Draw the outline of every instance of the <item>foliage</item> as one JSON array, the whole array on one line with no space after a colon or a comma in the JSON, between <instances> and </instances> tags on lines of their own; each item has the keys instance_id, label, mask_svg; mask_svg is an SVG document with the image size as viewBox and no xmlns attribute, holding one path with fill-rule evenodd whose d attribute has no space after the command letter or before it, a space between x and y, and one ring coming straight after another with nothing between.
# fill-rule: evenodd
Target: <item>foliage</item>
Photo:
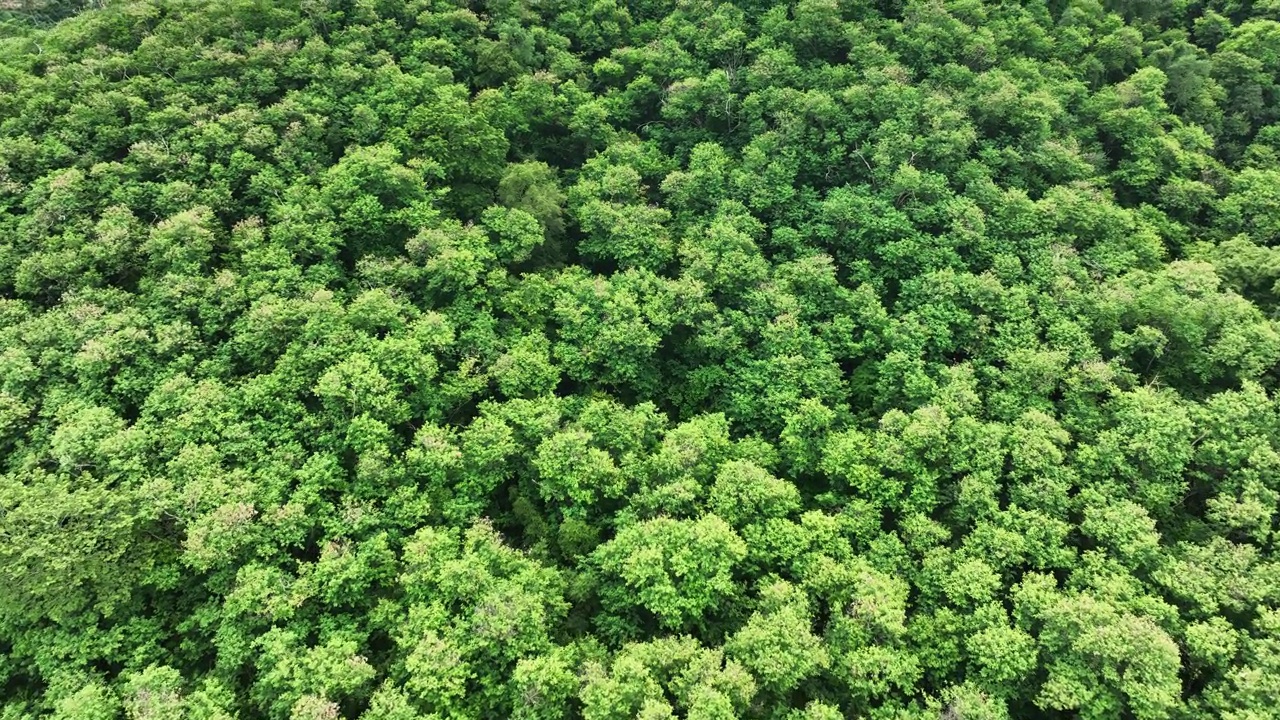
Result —
<instances>
[{"instance_id":1,"label":"foliage","mask_svg":"<svg viewBox=\"0 0 1280 720\"><path fill-rule=\"evenodd\" d=\"M608 719L612 718L1262 720L1280 704L1280 40L1277 2L892 0L762 2L567 0L97 0L0 4L0 718L246 720Z\"/></svg>"}]
</instances>

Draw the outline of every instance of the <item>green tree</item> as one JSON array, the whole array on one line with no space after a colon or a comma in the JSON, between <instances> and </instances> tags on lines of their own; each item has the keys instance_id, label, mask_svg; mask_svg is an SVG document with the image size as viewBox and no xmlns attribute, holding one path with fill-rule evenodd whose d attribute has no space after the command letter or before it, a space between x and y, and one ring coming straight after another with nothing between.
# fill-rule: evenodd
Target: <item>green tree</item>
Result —
<instances>
[{"instance_id":1,"label":"green tree","mask_svg":"<svg viewBox=\"0 0 1280 720\"><path fill-rule=\"evenodd\" d=\"M662 627L676 630L702 624L711 610L723 610L724 603L733 601L739 592L734 576L734 567L746 557L746 545L725 521L713 514L694 520L658 518L622 527L615 538L600 546L593 554L593 560L602 576L601 601L613 612L642 609L653 615Z\"/></svg>"}]
</instances>

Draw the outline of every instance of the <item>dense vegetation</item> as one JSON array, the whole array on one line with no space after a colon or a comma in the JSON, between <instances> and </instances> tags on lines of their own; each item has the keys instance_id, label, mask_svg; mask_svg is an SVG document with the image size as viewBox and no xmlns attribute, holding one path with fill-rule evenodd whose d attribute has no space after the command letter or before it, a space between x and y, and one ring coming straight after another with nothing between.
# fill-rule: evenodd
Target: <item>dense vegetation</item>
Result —
<instances>
[{"instance_id":1,"label":"dense vegetation","mask_svg":"<svg viewBox=\"0 0 1280 720\"><path fill-rule=\"evenodd\" d=\"M751 0L129 0L38 23L14 1L0 16L0 719L78 720L581 718L1267 720L1280 708L1280 406L1280 4L1274 0L798 0L794 5Z\"/></svg>"}]
</instances>

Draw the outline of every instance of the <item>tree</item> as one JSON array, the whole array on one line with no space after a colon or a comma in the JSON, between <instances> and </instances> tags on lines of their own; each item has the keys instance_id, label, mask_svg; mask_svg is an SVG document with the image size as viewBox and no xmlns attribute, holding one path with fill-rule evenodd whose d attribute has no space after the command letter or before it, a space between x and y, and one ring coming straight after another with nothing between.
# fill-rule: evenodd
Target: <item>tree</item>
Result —
<instances>
[{"instance_id":1,"label":"tree","mask_svg":"<svg viewBox=\"0 0 1280 720\"><path fill-rule=\"evenodd\" d=\"M510 165L499 182L497 193L499 201L503 206L527 212L540 223L548 239L558 238L564 231L563 207L566 197L560 190L554 169L544 163L534 161Z\"/></svg>"},{"instance_id":2,"label":"tree","mask_svg":"<svg viewBox=\"0 0 1280 720\"><path fill-rule=\"evenodd\" d=\"M703 624L709 611L723 607L723 603L733 600L738 591L733 576L735 565L746 557L746 545L725 521L713 514L694 520L658 518L622 527L616 537L599 547L593 554L594 563L602 575L601 600L612 613L640 608L653 615L662 627L675 630Z\"/></svg>"},{"instance_id":3,"label":"tree","mask_svg":"<svg viewBox=\"0 0 1280 720\"><path fill-rule=\"evenodd\" d=\"M1062 595L1052 588L1052 578L1035 574L1027 578L1015 593L1015 612L1021 626L1036 630L1037 642L1050 659L1046 663L1049 676L1037 694L1036 704L1043 709L1072 710L1102 717L1130 711L1137 718L1166 718L1177 703L1182 687L1177 675L1181 657L1176 644L1152 619L1131 614L1088 594Z\"/></svg>"},{"instance_id":4,"label":"tree","mask_svg":"<svg viewBox=\"0 0 1280 720\"><path fill-rule=\"evenodd\" d=\"M593 720L632 717L674 717L677 711L690 718L730 718L745 710L755 694L755 685L750 675L736 662L724 660L722 652L701 647L696 640L688 637L674 637L626 645L609 665L591 664L586 667L586 681L581 693L584 717Z\"/></svg>"},{"instance_id":5,"label":"tree","mask_svg":"<svg viewBox=\"0 0 1280 720\"><path fill-rule=\"evenodd\" d=\"M780 694L793 690L802 680L826 668L830 661L822 642L812 631L809 603L803 593L783 582L762 589L763 610L755 612L738 631L726 641L725 649L728 656L738 660L759 679L764 688Z\"/></svg>"}]
</instances>

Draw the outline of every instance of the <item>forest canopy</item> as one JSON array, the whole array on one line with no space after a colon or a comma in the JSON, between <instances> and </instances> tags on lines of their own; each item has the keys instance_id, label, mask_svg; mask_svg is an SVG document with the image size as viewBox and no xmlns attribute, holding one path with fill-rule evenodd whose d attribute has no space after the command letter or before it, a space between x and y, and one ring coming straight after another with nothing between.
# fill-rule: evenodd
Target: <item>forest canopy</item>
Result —
<instances>
[{"instance_id":1,"label":"forest canopy","mask_svg":"<svg viewBox=\"0 0 1280 720\"><path fill-rule=\"evenodd\" d=\"M1280 321L1280 3L1270 0L235 0L24 1L0 2L0 720L658 720L1053 720L1269 720L1280 706Z\"/></svg>"}]
</instances>

